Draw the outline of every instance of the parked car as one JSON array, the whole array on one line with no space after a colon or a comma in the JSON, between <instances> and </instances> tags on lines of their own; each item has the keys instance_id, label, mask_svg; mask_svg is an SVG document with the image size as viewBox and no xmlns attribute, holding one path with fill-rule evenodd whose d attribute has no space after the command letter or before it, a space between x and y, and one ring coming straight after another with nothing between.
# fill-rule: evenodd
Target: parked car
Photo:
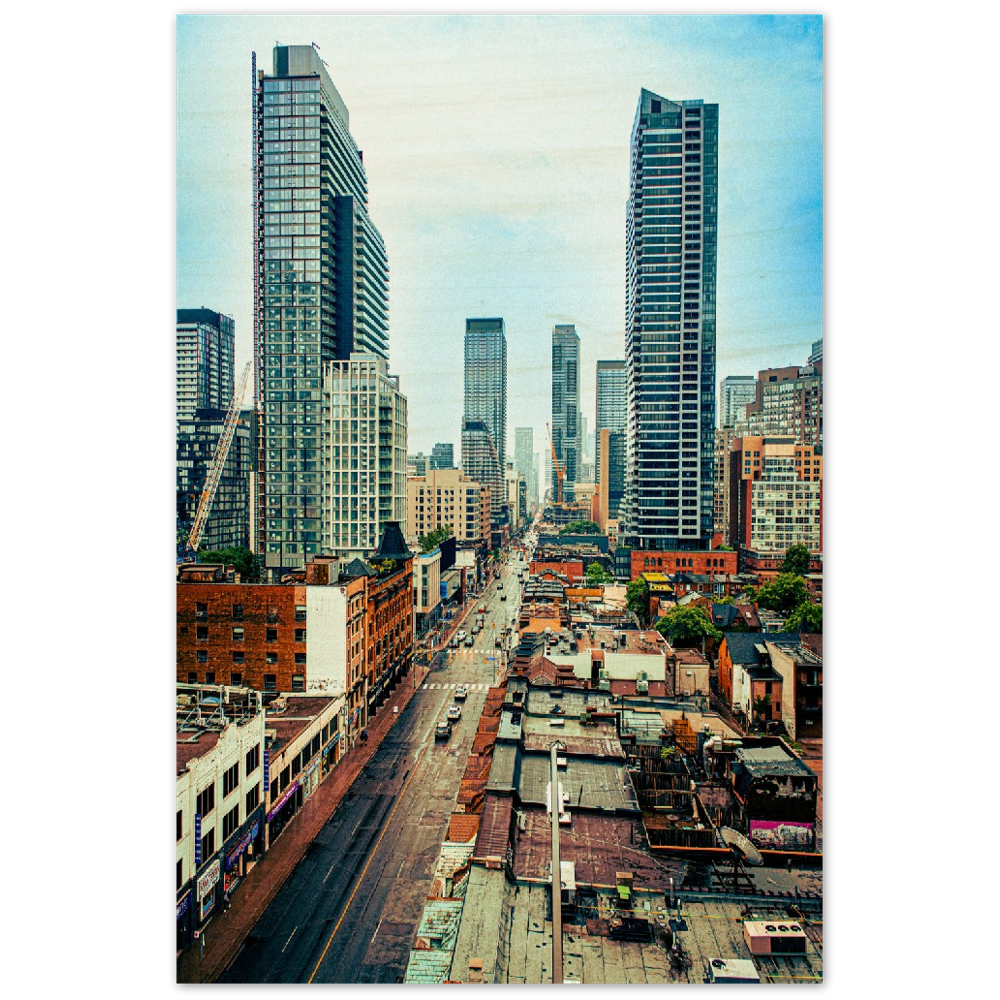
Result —
<instances>
[{"instance_id":1,"label":"parked car","mask_svg":"<svg viewBox=\"0 0 1000 1000\"><path fill-rule=\"evenodd\" d=\"M452 724L447 718L443 720L439 721L435 729L435 740L446 740L451 736Z\"/></svg>"},{"instance_id":2,"label":"parked car","mask_svg":"<svg viewBox=\"0 0 1000 1000\"><path fill-rule=\"evenodd\" d=\"M462 710L459 705L452 705L447 712L447 719L451 722L455 722L461 719Z\"/></svg>"},{"instance_id":3,"label":"parked car","mask_svg":"<svg viewBox=\"0 0 1000 1000\"><path fill-rule=\"evenodd\" d=\"M485 604L480 606L479 611L481 613L485 614L485 613L487 609Z\"/></svg>"},{"instance_id":4,"label":"parked car","mask_svg":"<svg viewBox=\"0 0 1000 1000\"><path fill-rule=\"evenodd\" d=\"M500 582L498 584L498 590L503 590L503 584L504 583Z\"/></svg>"},{"instance_id":5,"label":"parked car","mask_svg":"<svg viewBox=\"0 0 1000 1000\"><path fill-rule=\"evenodd\" d=\"M449 648L459 648L460 642L457 636L453 636L449 643Z\"/></svg>"},{"instance_id":6,"label":"parked car","mask_svg":"<svg viewBox=\"0 0 1000 1000\"><path fill-rule=\"evenodd\" d=\"M467 633L464 629L460 630L456 633L456 637L459 641L463 640L467 637Z\"/></svg>"},{"instance_id":7,"label":"parked car","mask_svg":"<svg viewBox=\"0 0 1000 1000\"><path fill-rule=\"evenodd\" d=\"M506 594L502 594L500 599L505 602L507 600L507 596Z\"/></svg>"},{"instance_id":8,"label":"parked car","mask_svg":"<svg viewBox=\"0 0 1000 1000\"><path fill-rule=\"evenodd\" d=\"M468 692L467 685L462 684L457 686L454 691L454 697L456 701L466 700Z\"/></svg>"},{"instance_id":9,"label":"parked car","mask_svg":"<svg viewBox=\"0 0 1000 1000\"><path fill-rule=\"evenodd\" d=\"M467 636L464 641L464 645L467 647L472 647L474 644L474 638L471 636Z\"/></svg>"}]
</instances>

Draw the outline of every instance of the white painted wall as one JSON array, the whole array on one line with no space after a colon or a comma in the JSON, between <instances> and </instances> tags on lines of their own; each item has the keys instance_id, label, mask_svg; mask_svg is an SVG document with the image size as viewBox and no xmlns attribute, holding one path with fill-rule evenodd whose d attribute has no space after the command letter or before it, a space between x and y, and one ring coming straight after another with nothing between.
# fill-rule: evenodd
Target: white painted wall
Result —
<instances>
[{"instance_id":1,"label":"white painted wall","mask_svg":"<svg viewBox=\"0 0 1000 1000\"><path fill-rule=\"evenodd\" d=\"M306 587L307 629L307 689L308 693L345 694L347 687L347 604L346 587L313 585Z\"/></svg>"}]
</instances>

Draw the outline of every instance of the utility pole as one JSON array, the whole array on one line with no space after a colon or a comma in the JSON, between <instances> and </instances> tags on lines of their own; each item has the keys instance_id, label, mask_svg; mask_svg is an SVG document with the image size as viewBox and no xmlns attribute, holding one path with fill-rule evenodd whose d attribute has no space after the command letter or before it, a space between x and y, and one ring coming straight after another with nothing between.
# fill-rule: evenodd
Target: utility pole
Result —
<instances>
[{"instance_id":1,"label":"utility pole","mask_svg":"<svg viewBox=\"0 0 1000 1000\"><path fill-rule=\"evenodd\" d=\"M553 917L552 938L552 984L561 984L563 980L561 891L561 869L559 845L559 817L561 806L561 798L559 792L557 756L561 745L558 741L553 743L550 749L551 791L550 795L552 830L552 913Z\"/></svg>"}]
</instances>

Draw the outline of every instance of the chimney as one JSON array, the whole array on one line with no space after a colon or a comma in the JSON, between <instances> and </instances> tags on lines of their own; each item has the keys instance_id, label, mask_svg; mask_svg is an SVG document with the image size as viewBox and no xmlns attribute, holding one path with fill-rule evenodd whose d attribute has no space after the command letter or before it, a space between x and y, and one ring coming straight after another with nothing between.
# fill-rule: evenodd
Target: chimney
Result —
<instances>
[{"instance_id":1,"label":"chimney","mask_svg":"<svg viewBox=\"0 0 1000 1000\"><path fill-rule=\"evenodd\" d=\"M468 983L483 983L483 960L478 958L470 958L468 966Z\"/></svg>"}]
</instances>

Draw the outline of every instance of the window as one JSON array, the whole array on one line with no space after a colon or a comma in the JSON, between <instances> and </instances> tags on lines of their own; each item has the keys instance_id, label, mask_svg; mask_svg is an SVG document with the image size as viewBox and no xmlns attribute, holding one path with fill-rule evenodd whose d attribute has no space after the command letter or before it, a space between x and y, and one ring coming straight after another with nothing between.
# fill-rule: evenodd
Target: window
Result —
<instances>
[{"instance_id":1,"label":"window","mask_svg":"<svg viewBox=\"0 0 1000 1000\"><path fill-rule=\"evenodd\" d=\"M228 796L237 786L239 782L239 764L237 760L231 767L227 769L223 776L223 797Z\"/></svg>"},{"instance_id":2,"label":"window","mask_svg":"<svg viewBox=\"0 0 1000 1000\"><path fill-rule=\"evenodd\" d=\"M267 642L276 642L278 639L278 630L271 628L267 628L265 637Z\"/></svg>"},{"instance_id":3,"label":"window","mask_svg":"<svg viewBox=\"0 0 1000 1000\"><path fill-rule=\"evenodd\" d=\"M291 766L291 776L294 777L300 773L301 769L301 756L297 755L293 760Z\"/></svg>"},{"instance_id":4,"label":"window","mask_svg":"<svg viewBox=\"0 0 1000 1000\"><path fill-rule=\"evenodd\" d=\"M212 829L202 837L202 850L201 854L203 863L207 862L215 852L215 830Z\"/></svg>"},{"instance_id":5,"label":"window","mask_svg":"<svg viewBox=\"0 0 1000 1000\"><path fill-rule=\"evenodd\" d=\"M267 606L267 623L278 623L278 606Z\"/></svg>"},{"instance_id":6,"label":"window","mask_svg":"<svg viewBox=\"0 0 1000 1000\"><path fill-rule=\"evenodd\" d=\"M196 811L203 817L209 815L214 808L215 800L215 784L213 782L200 792L196 801Z\"/></svg>"},{"instance_id":7,"label":"window","mask_svg":"<svg viewBox=\"0 0 1000 1000\"><path fill-rule=\"evenodd\" d=\"M207 671L205 677L205 684L215 684L215 671Z\"/></svg>"},{"instance_id":8,"label":"window","mask_svg":"<svg viewBox=\"0 0 1000 1000\"><path fill-rule=\"evenodd\" d=\"M280 791L284 791L290 782L290 767L286 766L281 773L280 778Z\"/></svg>"},{"instance_id":9,"label":"window","mask_svg":"<svg viewBox=\"0 0 1000 1000\"><path fill-rule=\"evenodd\" d=\"M245 653L242 651L233 651L232 656L232 660L234 664L243 664L245 661Z\"/></svg>"},{"instance_id":10,"label":"window","mask_svg":"<svg viewBox=\"0 0 1000 1000\"><path fill-rule=\"evenodd\" d=\"M249 750L245 757L245 775L248 776L260 766L260 744Z\"/></svg>"},{"instance_id":11,"label":"window","mask_svg":"<svg viewBox=\"0 0 1000 1000\"><path fill-rule=\"evenodd\" d=\"M183 827L183 810L178 810L176 814L176 839L179 843L182 837Z\"/></svg>"},{"instance_id":12,"label":"window","mask_svg":"<svg viewBox=\"0 0 1000 1000\"><path fill-rule=\"evenodd\" d=\"M245 813L248 818L254 810L258 807L260 799L260 786L256 785L246 794L245 805Z\"/></svg>"},{"instance_id":13,"label":"window","mask_svg":"<svg viewBox=\"0 0 1000 1000\"><path fill-rule=\"evenodd\" d=\"M196 661L199 663L207 663L208 657L207 650L201 649L196 651Z\"/></svg>"},{"instance_id":14,"label":"window","mask_svg":"<svg viewBox=\"0 0 1000 1000\"><path fill-rule=\"evenodd\" d=\"M196 603L195 617L201 619L207 619L207 603L197 602Z\"/></svg>"},{"instance_id":15,"label":"window","mask_svg":"<svg viewBox=\"0 0 1000 1000\"><path fill-rule=\"evenodd\" d=\"M304 627L300 629L295 629L295 642L306 642L306 637L307 631Z\"/></svg>"},{"instance_id":16,"label":"window","mask_svg":"<svg viewBox=\"0 0 1000 1000\"><path fill-rule=\"evenodd\" d=\"M227 840L239 827L239 807L238 803L231 811L224 816L223 823L223 841Z\"/></svg>"},{"instance_id":17,"label":"window","mask_svg":"<svg viewBox=\"0 0 1000 1000\"><path fill-rule=\"evenodd\" d=\"M230 675L230 686L237 687L242 686L242 673L237 671L233 671Z\"/></svg>"},{"instance_id":18,"label":"window","mask_svg":"<svg viewBox=\"0 0 1000 1000\"><path fill-rule=\"evenodd\" d=\"M277 692L276 674L264 674L264 692ZM274 654L268 654L269 656Z\"/></svg>"},{"instance_id":19,"label":"window","mask_svg":"<svg viewBox=\"0 0 1000 1000\"><path fill-rule=\"evenodd\" d=\"M241 627L233 627L232 632L232 642L244 642L244 629Z\"/></svg>"},{"instance_id":20,"label":"window","mask_svg":"<svg viewBox=\"0 0 1000 1000\"><path fill-rule=\"evenodd\" d=\"M296 665L305 665L307 661L305 653L298 653L298 652L294 654L294 661Z\"/></svg>"},{"instance_id":21,"label":"window","mask_svg":"<svg viewBox=\"0 0 1000 1000\"><path fill-rule=\"evenodd\" d=\"M208 626L198 626L196 630L196 637L198 641L207 641L208 637Z\"/></svg>"},{"instance_id":22,"label":"window","mask_svg":"<svg viewBox=\"0 0 1000 1000\"><path fill-rule=\"evenodd\" d=\"M306 616L307 610L305 606L296 606L295 611L295 620L303 622L306 621Z\"/></svg>"},{"instance_id":23,"label":"window","mask_svg":"<svg viewBox=\"0 0 1000 1000\"><path fill-rule=\"evenodd\" d=\"M270 797L273 802L276 799L279 793L279 780L276 776L271 782L270 789Z\"/></svg>"},{"instance_id":24,"label":"window","mask_svg":"<svg viewBox=\"0 0 1000 1000\"><path fill-rule=\"evenodd\" d=\"M244 621L244 604L234 603L232 607L232 616L234 621Z\"/></svg>"},{"instance_id":25,"label":"window","mask_svg":"<svg viewBox=\"0 0 1000 1000\"><path fill-rule=\"evenodd\" d=\"M304 675L293 675L291 682L291 689L293 693L304 692L305 690Z\"/></svg>"},{"instance_id":26,"label":"window","mask_svg":"<svg viewBox=\"0 0 1000 1000\"><path fill-rule=\"evenodd\" d=\"M187 683L192 684L197 684L198 680L198 676L197 672L188 672L187 677Z\"/></svg>"}]
</instances>

